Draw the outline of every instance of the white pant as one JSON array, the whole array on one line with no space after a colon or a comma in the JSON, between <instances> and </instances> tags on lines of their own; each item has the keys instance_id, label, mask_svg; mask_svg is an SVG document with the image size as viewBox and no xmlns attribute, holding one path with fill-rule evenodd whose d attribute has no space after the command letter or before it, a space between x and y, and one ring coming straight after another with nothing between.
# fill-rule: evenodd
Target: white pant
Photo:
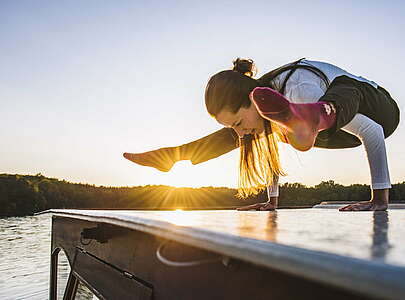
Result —
<instances>
[{"instance_id":1,"label":"white pant","mask_svg":"<svg viewBox=\"0 0 405 300\"><path fill-rule=\"evenodd\" d=\"M387 160L384 132L382 126L364 115L357 113L353 119L341 129L347 132L354 135L360 139L365 148L369 164L371 176L371 185L372 189L384 189L391 188L390 178Z\"/></svg>"}]
</instances>

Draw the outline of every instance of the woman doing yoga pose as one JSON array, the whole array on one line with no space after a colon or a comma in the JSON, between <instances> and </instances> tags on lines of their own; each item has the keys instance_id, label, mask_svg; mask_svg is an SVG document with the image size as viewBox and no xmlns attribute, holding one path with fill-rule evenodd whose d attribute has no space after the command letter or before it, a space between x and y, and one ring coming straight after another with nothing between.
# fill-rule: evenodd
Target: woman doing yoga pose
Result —
<instances>
[{"instance_id":1,"label":"woman doing yoga pose","mask_svg":"<svg viewBox=\"0 0 405 300\"><path fill-rule=\"evenodd\" d=\"M314 147L334 149L355 147L364 144L370 168L372 194L370 200L345 206L341 211L374 210L384 210L388 207L389 190L391 186L384 139L393 133L399 122L399 110L397 104L386 90L374 82L352 74L332 64L302 59L273 70L257 79L253 78L255 67L252 60L237 59L232 70L221 71L210 78L205 91L205 100L208 113L216 119L224 128L199 140L176 147L167 147L143 153L124 153L124 157L138 164L154 167L162 171L169 171L175 162L181 160L189 160L195 164L217 157L240 146L239 195L243 197L257 193L267 187L270 201L239 208L243 209L271 210L277 208L278 196L278 177L285 174L281 170L277 143L281 141L289 144L297 150L306 151Z\"/></svg>"}]
</instances>

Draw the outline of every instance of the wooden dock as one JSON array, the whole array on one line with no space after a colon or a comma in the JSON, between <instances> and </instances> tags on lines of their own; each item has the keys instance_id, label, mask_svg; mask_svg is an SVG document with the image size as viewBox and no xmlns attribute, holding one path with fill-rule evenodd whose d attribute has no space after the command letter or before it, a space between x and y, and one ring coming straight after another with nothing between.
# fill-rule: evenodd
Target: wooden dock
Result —
<instances>
[{"instance_id":1,"label":"wooden dock","mask_svg":"<svg viewBox=\"0 0 405 300\"><path fill-rule=\"evenodd\" d=\"M405 299L405 210L394 209L383 212L340 212L335 209L283 209L271 212L222 210L210 211L55 210L51 210L52 216L52 247L50 299L56 299L57 257L62 248L66 254L71 266L71 272L65 294L66 299L73 299L79 280L83 282L101 299L262 299Z\"/></svg>"}]
</instances>

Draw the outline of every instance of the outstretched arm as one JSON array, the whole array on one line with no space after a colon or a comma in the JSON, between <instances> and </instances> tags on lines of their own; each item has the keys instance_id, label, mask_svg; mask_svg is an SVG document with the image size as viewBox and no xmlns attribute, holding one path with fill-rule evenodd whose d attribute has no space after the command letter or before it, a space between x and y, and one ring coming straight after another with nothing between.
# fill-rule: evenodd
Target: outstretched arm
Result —
<instances>
[{"instance_id":1,"label":"outstretched arm","mask_svg":"<svg viewBox=\"0 0 405 300\"><path fill-rule=\"evenodd\" d=\"M124 157L133 162L142 165L152 167L164 172L168 172L177 161L182 160L189 160L194 164L198 164L217 157L237 148L239 142L237 134L230 128L223 128L209 135L192 142L180 146L172 147L167 147L143 153L123 153Z\"/></svg>"}]
</instances>

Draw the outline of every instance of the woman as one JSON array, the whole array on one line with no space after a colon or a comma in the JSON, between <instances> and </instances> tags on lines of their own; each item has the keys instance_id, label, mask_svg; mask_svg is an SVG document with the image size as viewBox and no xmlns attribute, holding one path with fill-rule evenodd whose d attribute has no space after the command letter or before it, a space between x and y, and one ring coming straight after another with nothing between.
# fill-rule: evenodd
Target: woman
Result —
<instances>
[{"instance_id":1,"label":"woman","mask_svg":"<svg viewBox=\"0 0 405 300\"><path fill-rule=\"evenodd\" d=\"M278 192L277 178L282 174L277 145L279 141L288 143L300 151L306 151L313 147L329 148L334 149L355 147L363 143L370 164L372 195L371 200L342 207L342 211L357 210L385 210L388 206L390 182L384 139L393 133L399 122L399 111L398 107L387 91L373 82L349 73L331 64L302 59L269 72L258 79L254 79L255 67L252 60L236 59L233 69L220 72L210 78L205 93L205 99L208 112L225 128L199 140L181 146L164 148L149 152L136 154L124 152L124 157L139 164L151 166L163 171L168 171L175 161L189 159L195 164L218 156L240 146L239 195L244 196L257 193L267 186L272 186L268 189L270 201L241 208L246 209L271 210L277 208Z\"/></svg>"}]
</instances>

